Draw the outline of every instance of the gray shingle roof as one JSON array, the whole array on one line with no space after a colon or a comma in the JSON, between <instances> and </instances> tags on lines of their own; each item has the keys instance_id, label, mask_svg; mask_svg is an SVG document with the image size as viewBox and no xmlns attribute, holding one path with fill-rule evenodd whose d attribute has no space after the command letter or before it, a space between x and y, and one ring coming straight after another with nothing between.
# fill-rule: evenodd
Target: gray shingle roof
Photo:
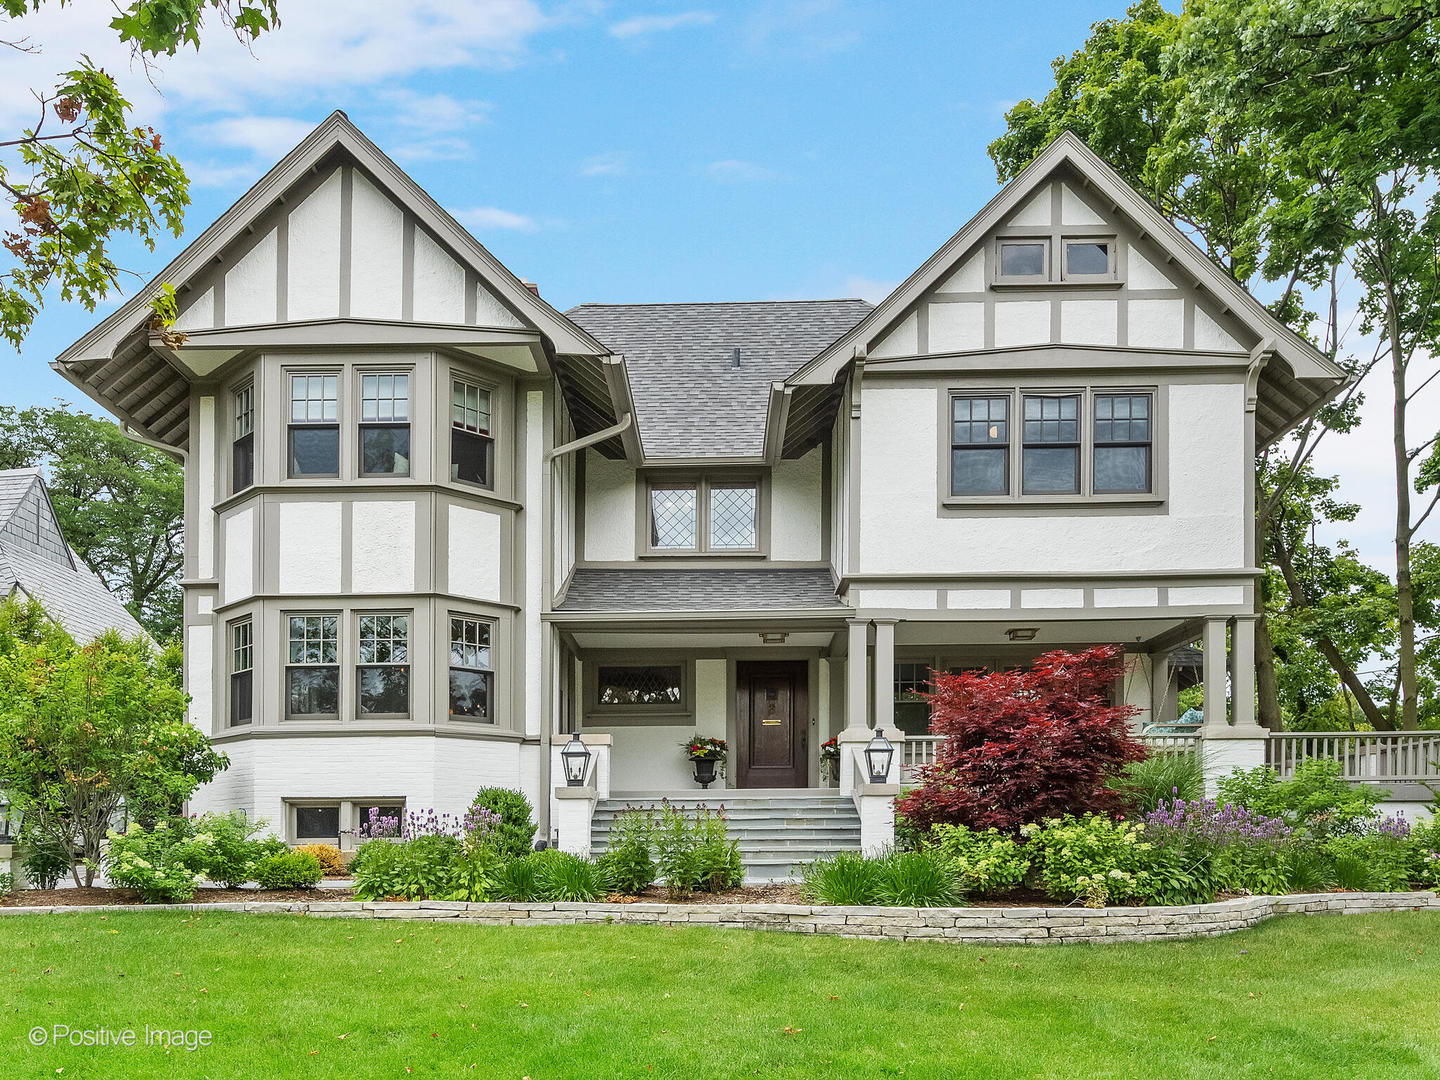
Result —
<instances>
[{"instance_id":1,"label":"gray shingle roof","mask_svg":"<svg viewBox=\"0 0 1440 1080\"><path fill-rule=\"evenodd\" d=\"M93 572L63 544L38 469L0 470L0 597L17 590L40 601L49 616L79 641L90 641L109 628L130 636L145 633L139 624Z\"/></svg>"},{"instance_id":2,"label":"gray shingle roof","mask_svg":"<svg viewBox=\"0 0 1440 1080\"><path fill-rule=\"evenodd\" d=\"M575 571L565 597L556 610L564 612L772 610L834 608L844 610L836 594L831 572L822 568L748 568L726 569L692 568L637 569L621 568L580 568Z\"/></svg>"},{"instance_id":3,"label":"gray shingle roof","mask_svg":"<svg viewBox=\"0 0 1440 1080\"><path fill-rule=\"evenodd\" d=\"M624 354L640 433L647 458L757 456L763 451L765 421L771 383L783 380L862 319L873 307L861 299L801 301L648 304L581 304L565 314L615 353ZM733 367L734 349L741 349L740 368Z\"/></svg>"}]
</instances>

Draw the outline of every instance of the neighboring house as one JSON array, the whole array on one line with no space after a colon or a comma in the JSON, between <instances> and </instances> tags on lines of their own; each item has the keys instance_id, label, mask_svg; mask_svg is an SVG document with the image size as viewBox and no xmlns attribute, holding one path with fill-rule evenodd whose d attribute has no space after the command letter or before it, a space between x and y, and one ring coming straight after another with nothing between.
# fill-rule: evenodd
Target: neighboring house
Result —
<instances>
[{"instance_id":1,"label":"neighboring house","mask_svg":"<svg viewBox=\"0 0 1440 1080\"><path fill-rule=\"evenodd\" d=\"M0 470L0 596L14 595L37 600L51 618L77 640L87 642L112 628L126 636L145 635L145 631L95 573L71 550L62 532L41 473L38 469Z\"/></svg>"},{"instance_id":2,"label":"neighboring house","mask_svg":"<svg viewBox=\"0 0 1440 1080\"><path fill-rule=\"evenodd\" d=\"M233 762L194 802L269 816L289 840L346 838L369 805L460 810L482 784L520 786L535 800L546 833L563 814L556 750L577 729L606 760L610 794L696 792L679 745L696 733L729 739L728 801L760 790L820 788L819 746L837 733L858 747L874 725L924 729L908 702L928 669L1023 663L1047 649L1123 641L1131 659L1122 693L1147 714L1174 712L1168 653L1204 636L1208 699L1224 701L1229 634L1236 729L1253 729L1253 455L1341 388L1344 374L1279 323L1075 137L1061 137L884 301L583 305L562 314L511 273L338 113L328 118L159 275L176 287L185 342L173 347L151 330L145 289L59 357L57 370L136 430L187 455L185 646L192 716ZM792 821L783 800L751 812Z\"/></svg>"}]
</instances>

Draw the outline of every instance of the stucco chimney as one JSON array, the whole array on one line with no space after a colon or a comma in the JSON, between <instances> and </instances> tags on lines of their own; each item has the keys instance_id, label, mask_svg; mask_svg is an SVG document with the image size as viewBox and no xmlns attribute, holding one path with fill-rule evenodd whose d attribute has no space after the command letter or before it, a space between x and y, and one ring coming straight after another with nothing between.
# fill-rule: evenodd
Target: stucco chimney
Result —
<instances>
[{"instance_id":1,"label":"stucco chimney","mask_svg":"<svg viewBox=\"0 0 1440 1080\"><path fill-rule=\"evenodd\" d=\"M522 283L531 293L537 297L540 297L540 291L537 283L522 279Z\"/></svg>"}]
</instances>

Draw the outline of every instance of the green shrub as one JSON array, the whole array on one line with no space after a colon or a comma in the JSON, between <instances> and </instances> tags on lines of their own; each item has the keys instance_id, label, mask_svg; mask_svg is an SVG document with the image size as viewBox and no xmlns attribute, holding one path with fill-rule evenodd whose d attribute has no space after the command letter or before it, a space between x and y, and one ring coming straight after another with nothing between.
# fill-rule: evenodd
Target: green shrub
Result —
<instances>
[{"instance_id":1,"label":"green shrub","mask_svg":"<svg viewBox=\"0 0 1440 1080\"><path fill-rule=\"evenodd\" d=\"M1337 888L1347 891L1371 891L1374 887L1374 875L1371 869L1357 853L1345 851L1335 855L1332 861L1334 882Z\"/></svg>"},{"instance_id":2,"label":"green shrub","mask_svg":"<svg viewBox=\"0 0 1440 1080\"><path fill-rule=\"evenodd\" d=\"M470 843L450 835L426 834L403 840L382 838L369 840L359 848L350 868L356 882L356 898L363 900L418 900L429 899L476 902L488 900L502 862L498 854L484 842Z\"/></svg>"},{"instance_id":3,"label":"green shrub","mask_svg":"<svg viewBox=\"0 0 1440 1080\"><path fill-rule=\"evenodd\" d=\"M1274 895L1286 893L1291 885L1283 844L1258 842L1249 844L1240 843L1227 845L1216 849L1214 859L1215 879L1221 891L1259 895Z\"/></svg>"},{"instance_id":4,"label":"green shrub","mask_svg":"<svg viewBox=\"0 0 1440 1080\"><path fill-rule=\"evenodd\" d=\"M701 891L717 892L739 886L743 880L743 867L737 843L729 837L725 819L722 814L702 810L695 821L696 850L694 888Z\"/></svg>"},{"instance_id":5,"label":"green shrub","mask_svg":"<svg viewBox=\"0 0 1440 1080\"><path fill-rule=\"evenodd\" d=\"M490 833L489 842L504 859L523 858L531 852L536 826L533 817L533 807L523 792L509 788L489 787L478 791L471 805L499 815L500 821Z\"/></svg>"},{"instance_id":6,"label":"green shrub","mask_svg":"<svg viewBox=\"0 0 1440 1080\"><path fill-rule=\"evenodd\" d=\"M8 872L0 873L0 898L8 896L14 891L14 875Z\"/></svg>"},{"instance_id":7,"label":"green shrub","mask_svg":"<svg viewBox=\"0 0 1440 1080\"><path fill-rule=\"evenodd\" d=\"M33 888L46 890L55 888L60 879L70 871L71 861L65 851L49 838L32 829L23 829L20 837L21 862L26 878Z\"/></svg>"},{"instance_id":8,"label":"green shrub","mask_svg":"<svg viewBox=\"0 0 1440 1080\"><path fill-rule=\"evenodd\" d=\"M1416 881L1426 888L1440 887L1440 824L1434 817L1413 827L1411 834L1414 850Z\"/></svg>"},{"instance_id":9,"label":"green shrub","mask_svg":"<svg viewBox=\"0 0 1440 1080\"><path fill-rule=\"evenodd\" d=\"M204 850L204 858L195 868L211 880L231 888L239 886L253 879L255 866L267 852L263 844L254 838L268 825L264 819L249 821L242 810L222 814L212 813L186 821L173 823L171 827L184 827L193 837L208 836L210 841Z\"/></svg>"},{"instance_id":10,"label":"green shrub","mask_svg":"<svg viewBox=\"0 0 1440 1080\"><path fill-rule=\"evenodd\" d=\"M857 852L841 852L832 856L812 862L803 868L802 891L813 903L841 906L861 906L878 903L879 890L879 861L865 857Z\"/></svg>"},{"instance_id":11,"label":"green shrub","mask_svg":"<svg viewBox=\"0 0 1440 1080\"><path fill-rule=\"evenodd\" d=\"M874 892L880 904L893 906L918 907L952 906L960 902L960 892L955 871L949 861L933 849L912 852L895 852L879 860Z\"/></svg>"},{"instance_id":12,"label":"green shrub","mask_svg":"<svg viewBox=\"0 0 1440 1080\"><path fill-rule=\"evenodd\" d=\"M501 864L495 871L491 892L492 899L523 903L534 902L539 899L539 889L538 872L542 862L539 853L533 853L525 857L510 860Z\"/></svg>"},{"instance_id":13,"label":"green shrub","mask_svg":"<svg viewBox=\"0 0 1440 1080\"><path fill-rule=\"evenodd\" d=\"M1101 815L1087 815L1079 819L1067 816L1024 827L1020 830L1035 850L1044 890L1053 898L1068 901L1081 898L1087 906L1100 907L1114 901L1145 902L1152 890L1151 878L1144 865L1144 857L1154 849L1145 839L1143 830L1139 824L1113 821Z\"/></svg>"},{"instance_id":14,"label":"green shrub","mask_svg":"<svg viewBox=\"0 0 1440 1080\"><path fill-rule=\"evenodd\" d=\"M958 878L960 888L967 894L994 895L1011 891L1022 883L1030 867L1030 857L1025 847L1011 836L995 829L973 830L965 825L941 825L934 826L930 834L928 846L939 853L950 865Z\"/></svg>"},{"instance_id":15,"label":"green shrub","mask_svg":"<svg viewBox=\"0 0 1440 1080\"><path fill-rule=\"evenodd\" d=\"M1363 891L1407 891L1414 882L1421 879L1424 871L1422 851L1414 835L1408 831L1403 835L1373 831L1331 837L1325 841L1325 849L1337 868L1337 877L1343 877L1342 887ZM1342 861L1346 867L1342 874L1339 868ZM1356 865L1364 867L1364 874L1356 869Z\"/></svg>"},{"instance_id":16,"label":"green shrub","mask_svg":"<svg viewBox=\"0 0 1440 1080\"><path fill-rule=\"evenodd\" d=\"M151 831L133 822L123 835L111 829L105 859L109 880L118 887L136 889L146 903L165 903L189 900L194 894L196 886L205 877L198 868L208 858L213 839L206 834L189 836L183 827L175 828L162 821Z\"/></svg>"},{"instance_id":17,"label":"green shrub","mask_svg":"<svg viewBox=\"0 0 1440 1080\"><path fill-rule=\"evenodd\" d=\"M553 856L539 860L536 881L538 898L547 902L585 902L603 899L611 890L611 882L605 867L599 863L570 853L556 852Z\"/></svg>"},{"instance_id":18,"label":"green shrub","mask_svg":"<svg viewBox=\"0 0 1440 1080\"><path fill-rule=\"evenodd\" d=\"M637 809L626 809L616 816L611 826L606 852L602 859L612 879L616 892L632 895L638 894L653 885L658 875L658 870L651 852L651 838L654 826L652 813Z\"/></svg>"},{"instance_id":19,"label":"green shrub","mask_svg":"<svg viewBox=\"0 0 1440 1080\"><path fill-rule=\"evenodd\" d=\"M275 890L310 889L318 885L323 875L323 869L319 859L311 853L298 851L290 851L282 853L272 853L261 858L254 867L254 879L262 889Z\"/></svg>"},{"instance_id":20,"label":"green shrub","mask_svg":"<svg viewBox=\"0 0 1440 1080\"><path fill-rule=\"evenodd\" d=\"M1282 780L1271 766L1263 766L1247 771L1237 770L1218 782L1218 802L1238 804L1268 816L1281 818L1289 825L1320 836L1358 831L1376 816L1376 809L1389 793L1342 780L1340 763L1321 759L1306 759L1297 763L1292 777Z\"/></svg>"},{"instance_id":21,"label":"green shrub","mask_svg":"<svg viewBox=\"0 0 1440 1080\"><path fill-rule=\"evenodd\" d=\"M700 806L692 816L667 804L654 816L650 832L656 857L658 876L665 880L669 897L673 900L682 898L697 890L717 891L738 885L744 876L737 843L730 839L723 814Z\"/></svg>"},{"instance_id":22,"label":"green shrub","mask_svg":"<svg viewBox=\"0 0 1440 1080\"><path fill-rule=\"evenodd\" d=\"M1154 753L1146 759L1129 764L1110 781L1110 786L1124 795L1134 813L1148 814L1167 800L1180 799L1188 802L1203 799L1205 784L1203 762L1199 753L1191 751Z\"/></svg>"},{"instance_id":23,"label":"green shrub","mask_svg":"<svg viewBox=\"0 0 1440 1080\"><path fill-rule=\"evenodd\" d=\"M1336 877L1333 860L1318 845L1302 839L1293 841L1285 846L1282 852L1282 859L1287 885L1287 891L1305 893L1323 892L1334 886Z\"/></svg>"}]
</instances>

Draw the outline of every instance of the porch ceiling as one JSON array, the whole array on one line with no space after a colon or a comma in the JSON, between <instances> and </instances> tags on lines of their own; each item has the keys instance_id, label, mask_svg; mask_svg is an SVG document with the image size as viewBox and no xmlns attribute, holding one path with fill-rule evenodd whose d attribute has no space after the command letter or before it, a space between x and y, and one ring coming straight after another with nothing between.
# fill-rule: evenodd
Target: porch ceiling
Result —
<instances>
[{"instance_id":1,"label":"porch ceiling","mask_svg":"<svg viewBox=\"0 0 1440 1080\"><path fill-rule=\"evenodd\" d=\"M761 639L759 630L729 632L709 631L682 632L626 631L576 631L572 639L581 650L744 649L760 649L774 650L778 657L784 650L799 648L809 649L824 648L831 644L835 634L833 630L789 632L783 644L767 646Z\"/></svg>"},{"instance_id":2,"label":"porch ceiling","mask_svg":"<svg viewBox=\"0 0 1440 1080\"><path fill-rule=\"evenodd\" d=\"M984 621L967 620L962 616L955 621L900 621L896 627L896 646L974 646L993 648L1012 645L1006 631L1013 628L1034 628L1038 632L1033 640L1023 643L1029 648L1050 649L1111 643L1148 647L1151 642L1173 636L1194 621L1186 618L1138 619L1045 620L1029 616L1021 610L1002 620Z\"/></svg>"}]
</instances>

